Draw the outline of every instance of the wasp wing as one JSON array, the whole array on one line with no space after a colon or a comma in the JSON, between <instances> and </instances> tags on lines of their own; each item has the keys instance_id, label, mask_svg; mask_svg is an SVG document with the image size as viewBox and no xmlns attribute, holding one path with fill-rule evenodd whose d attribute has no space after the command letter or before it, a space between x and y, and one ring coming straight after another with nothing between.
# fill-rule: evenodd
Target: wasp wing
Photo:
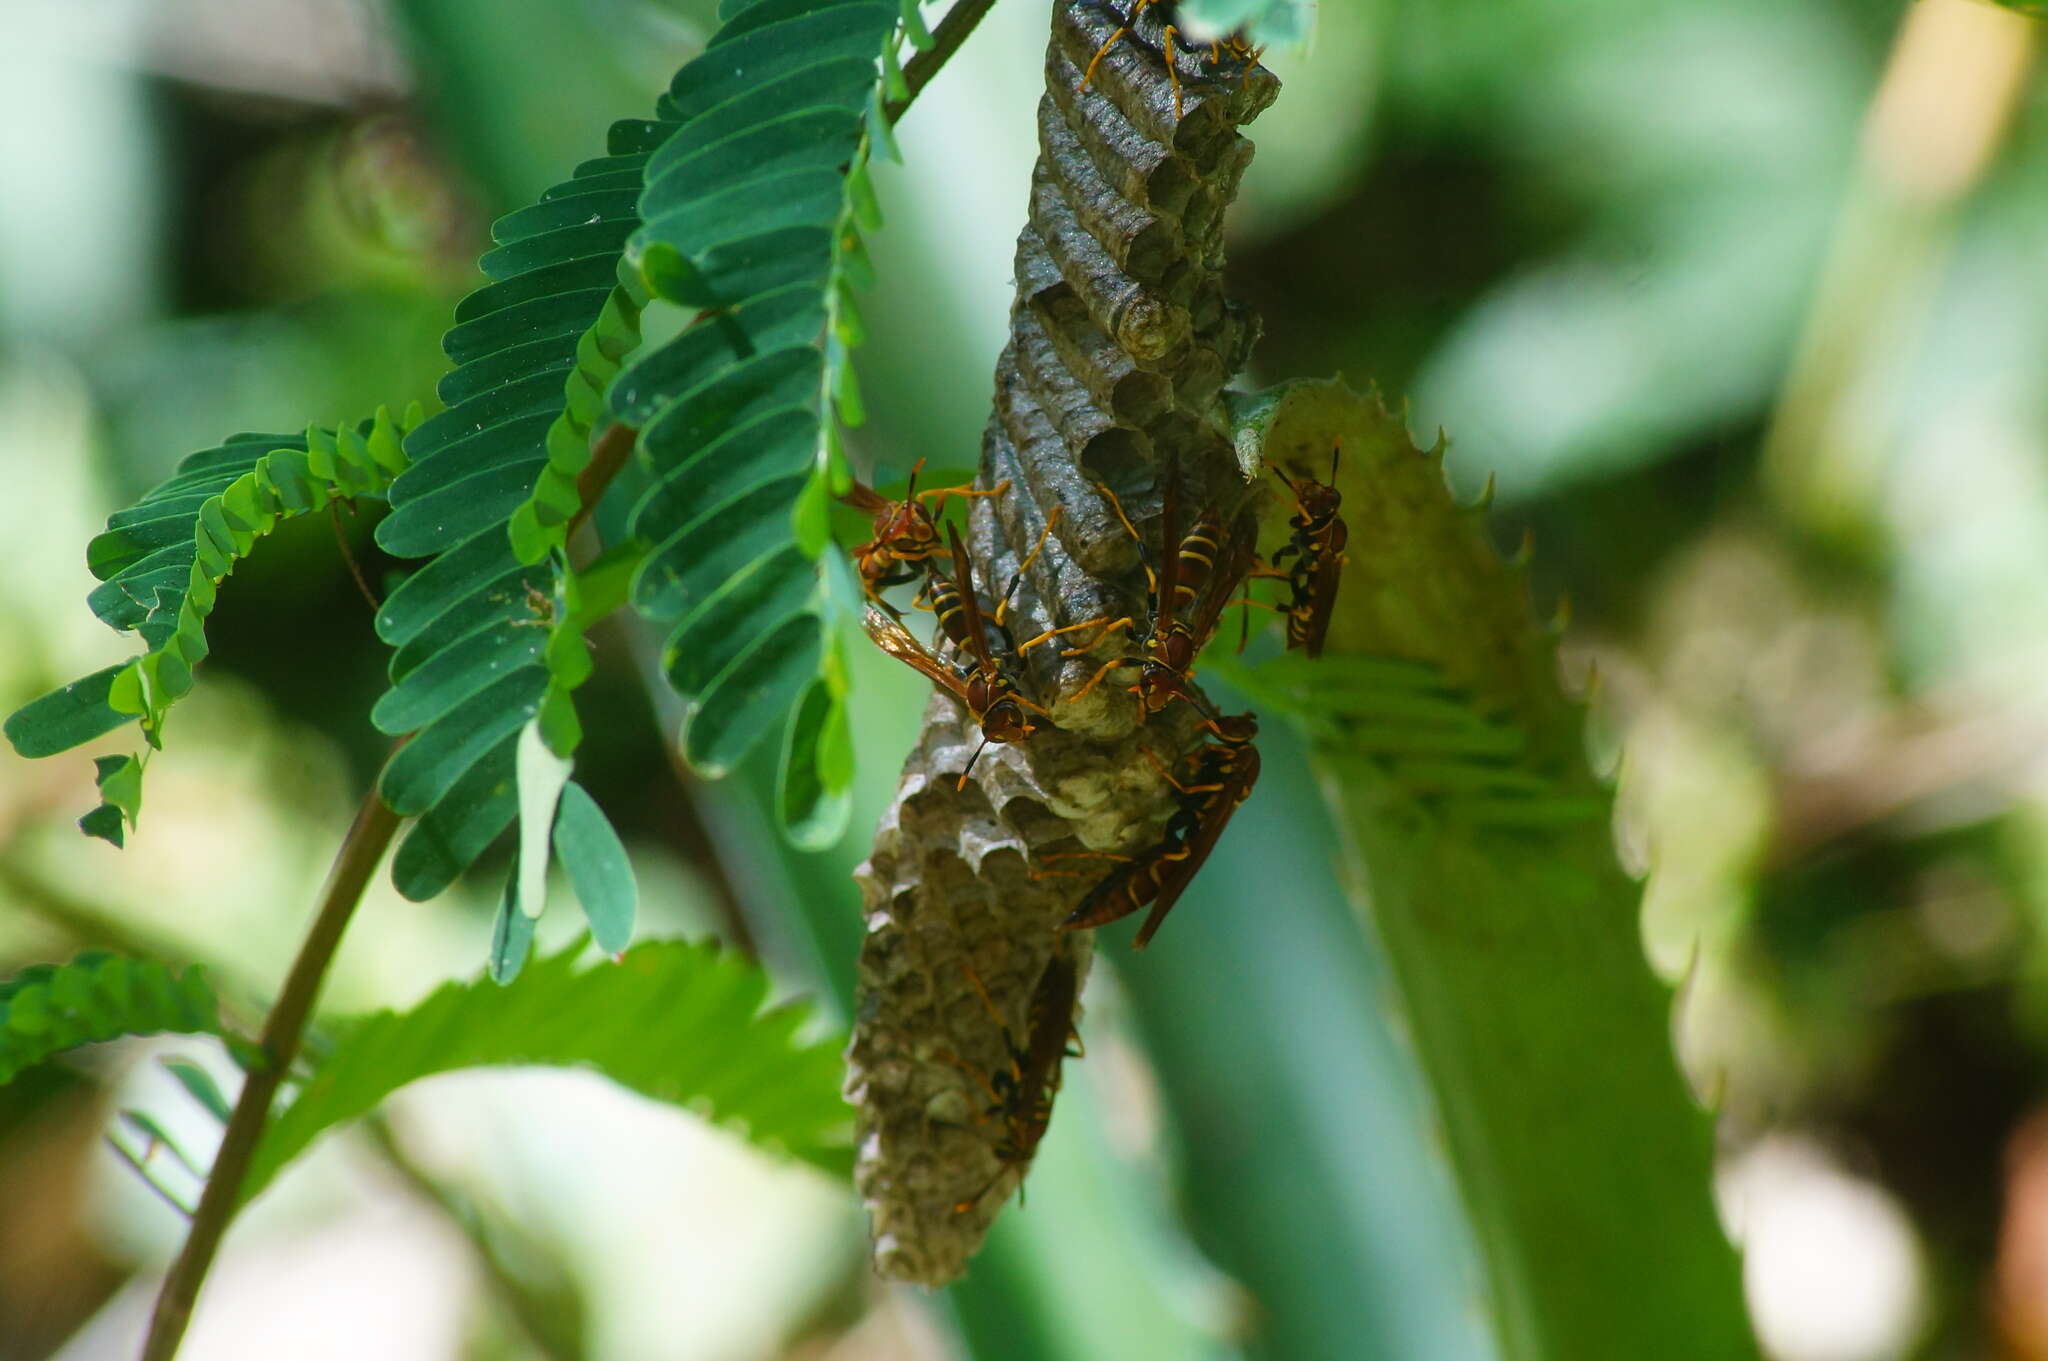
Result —
<instances>
[{"instance_id":1,"label":"wasp wing","mask_svg":"<svg viewBox=\"0 0 2048 1361\"><path fill-rule=\"evenodd\" d=\"M880 518L884 514L893 512L899 503L886 498L874 489L855 479L838 499L859 512Z\"/></svg>"},{"instance_id":2,"label":"wasp wing","mask_svg":"<svg viewBox=\"0 0 2048 1361\"><path fill-rule=\"evenodd\" d=\"M1256 748L1246 743L1236 748L1228 774L1185 845L1185 853L1159 865L1150 913L1133 940L1133 949L1144 949L1195 874L1200 870L1237 809L1249 795L1260 773L1260 758Z\"/></svg>"},{"instance_id":3,"label":"wasp wing","mask_svg":"<svg viewBox=\"0 0 2048 1361\"><path fill-rule=\"evenodd\" d=\"M940 661L898 621L870 605L864 613L863 627L872 641L885 652L917 670L964 704L967 699L967 683L957 672Z\"/></svg>"},{"instance_id":4,"label":"wasp wing","mask_svg":"<svg viewBox=\"0 0 2048 1361\"><path fill-rule=\"evenodd\" d=\"M1095 884L1060 926L1064 930L1101 927L1132 914L1152 903L1159 893L1162 864L1183 851L1177 839L1170 837L1151 847L1131 861L1118 867Z\"/></svg>"},{"instance_id":5,"label":"wasp wing","mask_svg":"<svg viewBox=\"0 0 2048 1361\"><path fill-rule=\"evenodd\" d=\"M1178 461L1169 464L1162 494L1161 547L1162 561L1159 567L1151 631L1155 637L1164 637L1172 622L1177 601L1178 589L1180 537L1178 527Z\"/></svg>"},{"instance_id":6,"label":"wasp wing","mask_svg":"<svg viewBox=\"0 0 2048 1361\"><path fill-rule=\"evenodd\" d=\"M991 654L985 622L979 604L970 561L955 527L949 523L947 530L954 570L954 578L966 624L966 647L985 672L993 673L996 668Z\"/></svg>"},{"instance_id":7,"label":"wasp wing","mask_svg":"<svg viewBox=\"0 0 2048 1361\"><path fill-rule=\"evenodd\" d=\"M1188 622L1198 650L1205 645L1213 634L1222 614L1251 570L1256 554L1256 537L1218 526L1216 530L1217 554L1202 597L1195 602Z\"/></svg>"}]
</instances>

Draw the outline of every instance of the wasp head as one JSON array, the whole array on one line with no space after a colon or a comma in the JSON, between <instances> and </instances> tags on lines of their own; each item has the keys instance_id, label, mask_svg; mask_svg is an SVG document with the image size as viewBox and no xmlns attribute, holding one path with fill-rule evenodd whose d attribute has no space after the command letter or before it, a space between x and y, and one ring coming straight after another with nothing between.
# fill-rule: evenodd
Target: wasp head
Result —
<instances>
[{"instance_id":1,"label":"wasp head","mask_svg":"<svg viewBox=\"0 0 2048 1361\"><path fill-rule=\"evenodd\" d=\"M983 711L981 722L982 732L988 741L1000 743L1015 743L1021 741L1035 730L1022 705L1015 696L1005 696Z\"/></svg>"},{"instance_id":2,"label":"wasp head","mask_svg":"<svg viewBox=\"0 0 2048 1361\"><path fill-rule=\"evenodd\" d=\"M929 513L921 503L912 500L896 503L876 522L876 542L899 559L916 559L931 556L939 547L939 538Z\"/></svg>"},{"instance_id":3,"label":"wasp head","mask_svg":"<svg viewBox=\"0 0 2048 1361\"><path fill-rule=\"evenodd\" d=\"M1322 523L1338 514L1343 499L1337 487L1312 480L1304 480L1296 483L1296 494L1304 514L1303 519L1310 524Z\"/></svg>"}]
</instances>

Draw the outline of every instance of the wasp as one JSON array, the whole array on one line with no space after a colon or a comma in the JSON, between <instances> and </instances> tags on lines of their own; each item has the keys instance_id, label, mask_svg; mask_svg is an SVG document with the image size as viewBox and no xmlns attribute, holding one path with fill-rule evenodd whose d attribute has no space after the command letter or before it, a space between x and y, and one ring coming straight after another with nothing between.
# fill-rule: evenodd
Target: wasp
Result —
<instances>
[{"instance_id":1,"label":"wasp","mask_svg":"<svg viewBox=\"0 0 2048 1361\"><path fill-rule=\"evenodd\" d=\"M1132 0L1131 8L1118 27L1093 55L1078 88L1085 91L1092 82L1099 63L1125 37L1131 33L1141 15L1156 4L1169 3L1171 0ZM1220 65L1226 55L1243 65L1250 65L1259 59L1263 49L1253 48L1240 33L1208 43L1210 65ZM1169 20L1162 29L1162 52L1172 92L1176 121L1183 116L1183 100L1173 50L1180 44L1179 27Z\"/></svg>"},{"instance_id":2,"label":"wasp","mask_svg":"<svg viewBox=\"0 0 2048 1361\"><path fill-rule=\"evenodd\" d=\"M1159 713L1176 697L1186 700L1212 725L1220 720L1188 683L1195 657L1214 631L1222 611L1244 569L1240 556L1234 553L1221 572L1216 569L1223 552L1223 530L1216 514L1204 514L1184 536L1177 534L1177 477L1169 475L1163 494L1161 541L1163 565L1156 571L1142 539L1113 491L1101 483L1096 484L1138 546L1152 596L1151 621L1135 657L1119 657L1105 663L1068 699L1078 702L1115 667L1136 665L1139 674L1133 687L1147 715ZM1092 643L1113 629L1135 627L1135 620L1127 617L1104 623Z\"/></svg>"},{"instance_id":3,"label":"wasp","mask_svg":"<svg viewBox=\"0 0 2048 1361\"><path fill-rule=\"evenodd\" d=\"M1271 567L1278 570L1284 558L1295 557L1291 568L1255 574L1286 580L1291 594L1284 611L1288 649L1303 648L1311 659L1319 657L1323 649L1346 556L1348 528L1339 514L1341 494L1334 484L1340 449L1333 450L1328 484L1306 477L1291 481L1279 467L1270 464L1296 506L1290 521L1291 539L1272 554Z\"/></svg>"},{"instance_id":4,"label":"wasp","mask_svg":"<svg viewBox=\"0 0 2048 1361\"><path fill-rule=\"evenodd\" d=\"M1150 911L1133 940L1133 949L1144 949L1212 851L1238 807L1248 798L1260 772L1260 755L1252 743L1257 733L1256 716L1249 713L1209 722L1213 740L1204 740L1191 755L1194 768L1185 782L1162 765L1159 770L1175 791L1175 809L1159 842L1132 858L1093 852L1068 853L1074 857L1123 859L1124 863L1094 885L1060 926L1062 931L1103 926L1150 906Z\"/></svg>"},{"instance_id":5,"label":"wasp","mask_svg":"<svg viewBox=\"0 0 2048 1361\"><path fill-rule=\"evenodd\" d=\"M993 1150L999 1165L996 1174L973 1196L955 1203L955 1214L970 1212L1009 1170L1030 1164L1048 1127L1054 1101L1061 1084L1061 1065L1064 1058L1084 1056L1074 1024L1079 982L1073 960L1055 952L1038 981L1028 1006L1026 1038L1021 1048L973 967L962 962L968 977L1001 1030L1008 1068L991 1076L952 1056L947 1059L977 1080L989 1102L980 1119L1001 1118L1004 1134Z\"/></svg>"},{"instance_id":6,"label":"wasp","mask_svg":"<svg viewBox=\"0 0 2048 1361\"><path fill-rule=\"evenodd\" d=\"M942 514L949 497L974 498L1000 495L1010 487L1007 480L986 491L966 485L916 491L916 482L926 460L920 458L912 468L902 500L890 500L856 480L842 499L858 511L873 516L873 537L850 551L867 595L877 600L884 589L914 581L921 566L937 558L944 549L937 530L937 518Z\"/></svg>"},{"instance_id":7,"label":"wasp","mask_svg":"<svg viewBox=\"0 0 2048 1361\"><path fill-rule=\"evenodd\" d=\"M984 736L959 778L960 789L988 743L1019 743L1037 729L1030 715L1051 719L1045 710L1024 695L1015 678L1022 652L1070 629L1052 629L1020 645L1013 643L1005 618L1010 600L1057 523L1061 512L1055 507L1031 553L1023 560L993 611L984 611L973 582L972 567L956 529L947 526L953 574L950 578L928 563L926 589L942 636L949 640L968 665L948 665L923 645L898 621L870 604L863 618L864 629L879 647L920 672L960 701Z\"/></svg>"}]
</instances>

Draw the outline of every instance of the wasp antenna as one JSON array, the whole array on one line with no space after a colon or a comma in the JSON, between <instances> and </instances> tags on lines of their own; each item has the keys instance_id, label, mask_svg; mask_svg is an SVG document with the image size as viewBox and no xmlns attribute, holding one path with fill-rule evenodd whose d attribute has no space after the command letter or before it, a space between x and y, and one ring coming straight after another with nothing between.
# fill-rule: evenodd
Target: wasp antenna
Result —
<instances>
[{"instance_id":1,"label":"wasp antenna","mask_svg":"<svg viewBox=\"0 0 2048 1361\"><path fill-rule=\"evenodd\" d=\"M1293 503L1298 514L1307 518L1310 513L1302 500L1295 483L1279 465L1267 461L1266 466L1272 469L1276 477L1280 479L1288 497Z\"/></svg>"},{"instance_id":2,"label":"wasp antenna","mask_svg":"<svg viewBox=\"0 0 2048 1361\"><path fill-rule=\"evenodd\" d=\"M914 499L917 480L926 461L922 456L915 461L908 477L904 499L906 502Z\"/></svg>"},{"instance_id":3,"label":"wasp antenna","mask_svg":"<svg viewBox=\"0 0 2048 1361\"><path fill-rule=\"evenodd\" d=\"M1333 486L1336 482L1339 459L1341 452L1341 444L1333 444L1333 448L1330 469L1330 482Z\"/></svg>"},{"instance_id":4,"label":"wasp antenna","mask_svg":"<svg viewBox=\"0 0 2048 1361\"><path fill-rule=\"evenodd\" d=\"M956 790L964 790L966 784L973 768L978 761L979 757L989 744L989 738L984 734L982 740L970 758L969 762L960 775L956 784Z\"/></svg>"}]
</instances>

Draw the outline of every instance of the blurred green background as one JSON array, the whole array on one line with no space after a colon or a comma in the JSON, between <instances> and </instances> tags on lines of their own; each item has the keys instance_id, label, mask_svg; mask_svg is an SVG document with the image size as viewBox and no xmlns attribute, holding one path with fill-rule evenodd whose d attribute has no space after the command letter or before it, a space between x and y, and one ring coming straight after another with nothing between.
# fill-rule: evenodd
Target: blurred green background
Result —
<instances>
[{"instance_id":1,"label":"blurred green background","mask_svg":"<svg viewBox=\"0 0 2048 1361\"><path fill-rule=\"evenodd\" d=\"M1462 487L1497 474L1501 541L1533 533L1540 600L1571 600L1570 670L1599 674L1596 749L1619 766L1622 854L1646 872L1646 957L1682 993L1673 1026L1679 1062L1721 1114L1720 1194L1766 1349L1782 1361L2048 1357L2048 962L2048 212L2048 116L2030 22L1975 0L1431 0L1329 0L1310 48L1268 54L1283 82L1233 219L1233 283L1266 319L1251 384L1336 372L1379 383L1425 441L1441 425ZM1073 1066L1040 1166L965 1290L930 1297L870 1282L859 1216L842 1189L585 1077L459 1074L404 1093L385 1133L332 1140L239 1225L203 1300L186 1357L1179 1358L1490 1358L1472 1255L1371 935L1334 876L1334 843L1307 769L1275 731L1265 780L1159 946L1135 961L1113 940L1087 998L1088 1059ZM0 502L4 706L129 653L84 610L86 538L185 454L236 430L286 430L433 396L440 333L496 215L520 206L636 115L711 29L710 0L13 1L0 77L0 463L16 493ZM236 996L267 996L382 744L365 721L385 660L326 523L281 532L224 593L205 685L184 705L127 851L80 839L70 820L91 804L89 754L33 764L0 755L0 972L102 943L209 962ZM986 414L1032 150L1045 2L1005 0L900 129L907 163L888 169L856 457L871 467L972 463ZM855 697L862 777L851 833L831 853L797 856L770 829L762 769L707 787L672 768L673 715L642 684L645 643L616 624L600 632L584 774L635 850L648 934L722 932L759 952L790 988L843 1000L860 923L850 881L924 702L908 671L862 653ZM181 1110L149 1053L188 1045L122 1047L0 1090L0 1358L128 1356L181 1225L99 1143L117 1105ZM413 906L380 885L353 928L326 1000L346 1009L405 1001L483 961L488 888ZM373 582L392 579L363 522L347 530Z\"/></svg>"}]
</instances>

